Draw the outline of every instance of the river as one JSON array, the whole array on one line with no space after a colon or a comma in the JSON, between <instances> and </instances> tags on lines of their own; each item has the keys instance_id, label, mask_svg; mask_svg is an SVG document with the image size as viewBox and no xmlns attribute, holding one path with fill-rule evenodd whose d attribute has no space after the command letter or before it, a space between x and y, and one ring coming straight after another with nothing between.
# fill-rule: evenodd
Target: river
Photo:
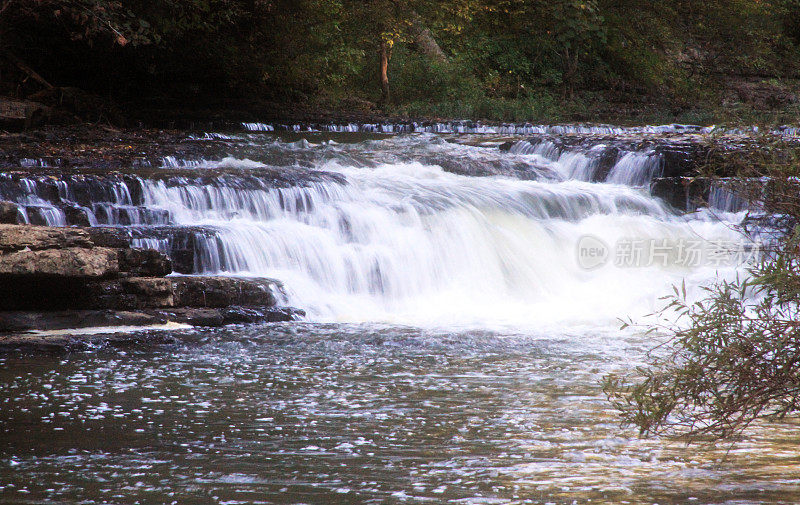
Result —
<instances>
[{"instance_id":1,"label":"river","mask_svg":"<svg viewBox=\"0 0 800 505\"><path fill-rule=\"evenodd\" d=\"M116 183L81 203L93 222L136 228L138 244L170 251L175 246L164 230L195 230L195 273L272 277L284 282L286 303L306 310L304 321L200 330L171 330L180 343L125 347L102 346L85 352L47 355L0 354L0 503L594 503L788 503L800 501L800 435L791 424L760 424L734 445L692 445L639 434L621 425L599 386L603 375L639 366L658 339L636 327L620 330L620 318L641 319L664 303L658 299L683 282L691 298L712 280L742 273L741 261L721 260L711 247L743 244L734 227L743 216L729 201L683 215L649 194L648 185L664 168L656 150L616 150L614 163L602 168L607 142L569 149L502 133L300 134L266 133L208 135L204 138L248 145L258 159L164 160L164 170L181 169L180 178L137 176L138 190ZM52 224L66 224L56 207L41 198L33 175L14 196ZM273 184L260 175L263 168L321 173L303 184ZM58 190L77 201L73 179L64 178ZM687 247L698 256L677 253Z\"/></svg>"}]
</instances>

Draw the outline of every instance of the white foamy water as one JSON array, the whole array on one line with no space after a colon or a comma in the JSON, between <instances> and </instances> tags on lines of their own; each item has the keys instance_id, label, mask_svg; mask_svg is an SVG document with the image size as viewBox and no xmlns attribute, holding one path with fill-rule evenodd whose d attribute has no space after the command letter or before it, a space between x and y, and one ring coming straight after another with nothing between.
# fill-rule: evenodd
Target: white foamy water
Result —
<instances>
[{"instance_id":1,"label":"white foamy water","mask_svg":"<svg viewBox=\"0 0 800 505\"><path fill-rule=\"evenodd\" d=\"M501 177L471 177L445 172L440 166L418 161L381 159L371 167L354 167L340 160L318 162L313 167L342 175L347 183L319 182L284 188L242 186L233 184L171 184L143 181L146 208L168 210L174 224L209 227L217 233L200 240L196 266L201 272L274 277L283 281L293 305L306 309L312 321L383 322L428 326L503 327L613 327L620 317L643 315L659 307L659 298L685 279L690 291L719 275L730 275L735 270L717 265L659 266L623 266L615 257L617 243L661 241L703 243L741 240L728 223L675 216L643 188L660 166L651 153L623 153L609 174L607 183L591 183L592 153L572 152L554 159L517 153L506 154L536 171L544 165L563 179L530 181ZM609 257L604 265L588 271L579 265L578 244L584 236L592 236L607 246ZM478 148L447 145L447 156L483 162ZM417 145L422 160L433 148L442 153L441 144ZM307 144L290 146L295 152L316 148ZM379 143L372 142L369 149L380 150Z\"/></svg>"},{"instance_id":2,"label":"white foamy water","mask_svg":"<svg viewBox=\"0 0 800 505\"><path fill-rule=\"evenodd\" d=\"M608 175L607 182L632 186L644 186L649 184L652 180L661 170L661 166L662 160L653 152L648 151L646 152L628 152L621 156Z\"/></svg>"},{"instance_id":3,"label":"white foamy water","mask_svg":"<svg viewBox=\"0 0 800 505\"><path fill-rule=\"evenodd\" d=\"M283 281L292 305L307 310L310 321L381 322L424 326L514 328L616 327L618 318L648 313L658 308L658 298L686 279L690 292L718 275L732 275L736 269L702 260L664 267L652 248L667 239L673 248L688 244L702 248L717 242L741 242L731 225L741 219L742 200L722 187L711 188L710 203L713 210L680 217L649 194L649 183L662 172L663 160L651 147L638 151L608 143L571 145L552 138L517 140L507 152L468 144L476 139L465 134L455 142L427 133L352 142L264 139L247 138L251 160L228 157L218 161L164 158L163 167L182 169L178 175L145 180L134 175L100 176L69 175L58 179L37 175L0 177L0 199L18 202L20 221L63 226L84 217L87 224L136 227L133 245L171 253L174 246L194 258L195 273L273 277ZM578 246L588 237L606 251L602 263L589 270L579 259ZM645 246L632 265L618 254L632 244ZM183 271L191 274L191 258Z\"/></svg>"}]
</instances>

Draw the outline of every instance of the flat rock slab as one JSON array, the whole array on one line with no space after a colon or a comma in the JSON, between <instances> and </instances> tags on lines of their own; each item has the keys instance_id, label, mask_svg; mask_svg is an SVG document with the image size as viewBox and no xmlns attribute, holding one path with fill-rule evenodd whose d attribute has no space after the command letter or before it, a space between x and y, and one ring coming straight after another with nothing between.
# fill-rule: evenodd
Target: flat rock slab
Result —
<instances>
[{"instance_id":1,"label":"flat rock slab","mask_svg":"<svg viewBox=\"0 0 800 505\"><path fill-rule=\"evenodd\" d=\"M71 228L28 226L22 226L10 224L0 224L0 252L5 252L29 249L33 250L79 248L90 248L94 246L89 233L83 230Z\"/></svg>"},{"instance_id":2,"label":"flat rock slab","mask_svg":"<svg viewBox=\"0 0 800 505\"><path fill-rule=\"evenodd\" d=\"M97 310L47 312L0 312L0 353L18 350L47 351L61 351L84 348L92 345L113 344L137 345L149 342L162 343L166 342L177 343L181 338L167 329L181 329L180 325L174 328L169 323L175 323L207 328L235 324L282 322L292 321L306 314L301 310L286 307L278 308L252 307L228 307L224 308L184 308L160 310L126 311ZM130 328L142 328L131 333ZM103 332L92 331L101 327Z\"/></svg>"},{"instance_id":3,"label":"flat rock slab","mask_svg":"<svg viewBox=\"0 0 800 505\"><path fill-rule=\"evenodd\" d=\"M153 313L133 311L92 310L74 311L38 312L19 311L9 312L0 312L0 331L8 335L0 335L0 344L7 342L14 336L8 334L38 330L60 330L78 328L129 326L147 326L166 323L167 319L163 316Z\"/></svg>"},{"instance_id":4,"label":"flat rock slab","mask_svg":"<svg viewBox=\"0 0 800 505\"><path fill-rule=\"evenodd\" d=\"M72 247L63 249L31 250L23 250L0 255L0 281L13 281L15 277L43 278L50 277L85 278L104 278L119 275L119 263L117 250L108 248L95 248L91 249Z\"/></svg>"},{"instance_id":5,"label":"flat rock slab","mask_svg":"<svg viewBox=\"0 0 800 505\"><path fill-rule=\"evenodd\" d=\"M222 308L191 308L187 307L158 311L157 313L172 322L180 323L203 327L219 327L231 324L244 324L270 322L285 322L292 321L305 315L304 311L288 307L273 308L263 307L249 307L234 306Z\"/></svg>"},{"instance_id":6,"label":"flat rock slab","mask_svg":"<svg viewBox=\"0 0 800 505\"><path fill-rule=\"evenodd\" d=\"M27 347L64 348L96 339L88 328L107 327L129 327L120 331L169 323L206 327L263 322L291 321L305 313L296 309L276 306L283 290L279 281L261 278L239 278L208 276L168 276L173 270L168 256L156 250L130 249L127 236L118 230L107 228L87 229L16 225L0 225L0 349ZM63 333L30 333L38 331Z\"/></svg>"}]
</instances>

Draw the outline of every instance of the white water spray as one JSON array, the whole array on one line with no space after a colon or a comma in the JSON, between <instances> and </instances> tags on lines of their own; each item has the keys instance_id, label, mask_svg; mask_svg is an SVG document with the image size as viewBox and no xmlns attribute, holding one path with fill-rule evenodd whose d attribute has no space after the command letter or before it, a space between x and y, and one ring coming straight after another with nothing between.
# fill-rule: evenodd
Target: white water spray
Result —
<instances>
[{"instance_id":1,"label":"white water spray","mask_svg":"<svg viewBox=\"0 0 800 505\"><path fill-rule=\"evenodd\" d=\"M658 298L685 278L690 289L713 278L719 268L712 266L616 265L613 248L620 241L740 240L727 224L700 217L678 217L648 193L648 183L662 168L658 154L648 151L618 152L603 144L565 148L550 142L518 142L507 152L447 142L426 133L351 144L269 141L263 145L266 160L301 165L287 168L302 175L294 182L276 184L264 162L231 159L198 163L170 159L163 164L184 170L183 175L157 179L69 176L55 182L47 177L0 178L0 198L19 202L21 216L56 225L66 224L63 207L80 208L90 223L136 227L134 245L170 252L173 230L186 231L181 240L193 248L196 273L274 277L284 282L291 304L307 310L311 320L456 326L616 326L618 317L641 314L657 308ZM578 260L578 244L587 236L607 248L608 260L596 269L586 269ZM472 177L460 173L511 174L516 176ZM325 177L304 177L307 169L321 171ZM206 169L224 170L224 175L203 176ZM188 169L197 170L198 177L185 175Z\"/></svg>"},{"instance_id":2,"label":"white water spray","mask_svg":"<svg viewBox=\"0 0 800 505\"><path fill-rule=\"evenodd\" d=\"M594 235L610 246L622 239L738 240L725 224L676 217L643 190L616 184L595 184L573 180L561 182L526 181L497 177L478 178L448 174L438 167L412 163L395 163L360 169L331 163L322 168L345 176L347 183L314 183L304 187L245 189L216 185L168 185L158 182L145 182L145 198L148 208L165 208L178 224L213 228L217 234L199 239L196 265L201 272L275 277L285 282L292 303L308 310L311 320L374 321L430 325L540 325L559 324L614 325L617 317L654 310L658 297L687 276L693 286L714 276L714 268L639 267L622 269L609 264L595 271L584 270L578 263L576 247L582 236Z\"/></svg>"}]
</instances>

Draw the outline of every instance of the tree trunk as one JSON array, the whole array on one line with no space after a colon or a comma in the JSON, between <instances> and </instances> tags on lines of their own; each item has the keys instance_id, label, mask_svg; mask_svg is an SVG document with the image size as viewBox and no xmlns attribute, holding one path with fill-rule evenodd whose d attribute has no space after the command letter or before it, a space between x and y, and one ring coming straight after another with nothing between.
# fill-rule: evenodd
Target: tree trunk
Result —
<instances>
[{"instance_id":1,"label":"tree trunk","mask_svg":"<svg viewBox=\"0 0 800 505\"><path fill-rule=\"evenodd\" d=\"M562 59L563 68L562 81L564 97L566 99L572 99L574 96L575 81L578 69L578 55L577 51L571 51L565 48Z\"/></svg>"},{"instance_id":2,"label":"tree trunk","mask_svg":"<svg viewBox=\"0 0 800 505\"><path fill-rule=\"evenodd\" d=\"M379 75L381 90L381 105L384 106L388 104L390 100L390 90L388 74L388 66L391 55L391 50L392 50L390 42L385 40L381 40L379 55L380 55L379 70Z\"/></svg>"},{"instance_id":3,"label":"tree trunk","mask_svg":"<svg viewBox=\"0 0 800 505\"><path fill-rule=\"evenodd\" d=\"M438 62L443 63L447 62L447 57L433 36L432 32L424 25L421 17L415 11L411 11L409 16L410 22L409 33L412 35L414 43L419 52Z\"/></svg>"}]
</instances>

